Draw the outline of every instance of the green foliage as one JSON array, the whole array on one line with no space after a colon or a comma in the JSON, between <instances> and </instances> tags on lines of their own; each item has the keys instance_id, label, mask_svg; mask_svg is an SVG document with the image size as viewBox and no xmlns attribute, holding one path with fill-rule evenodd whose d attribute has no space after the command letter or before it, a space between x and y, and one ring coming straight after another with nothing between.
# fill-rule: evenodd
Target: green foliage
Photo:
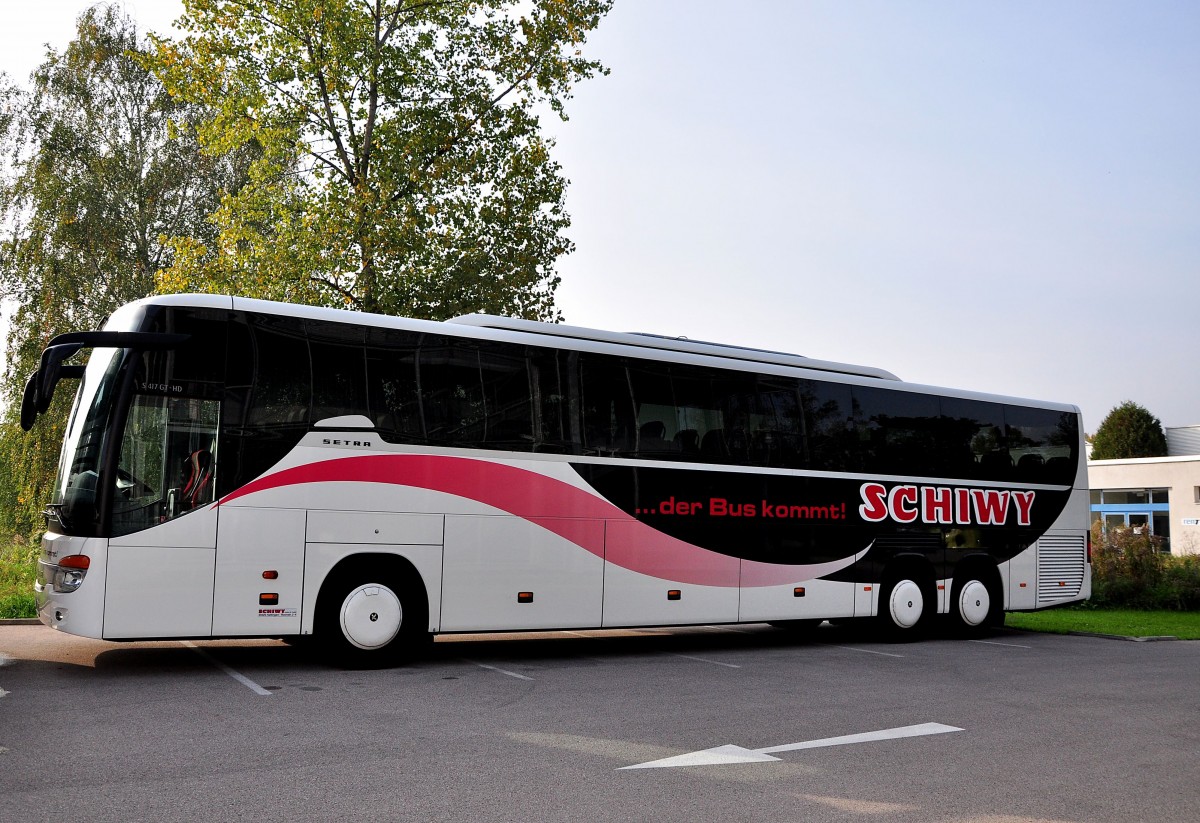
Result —
<instances>
[{"instance_id":1,"label":"green foliage","mask_svg":"<svg viewBox=\"0 0 1200 823\"><path fill-rule=\"evenodd\" d=\"M250 169L250 184L226 198L211 219L219 233L213 239L181 231L170 241L176 259L158 280L159 291L216 291L419 317L444 318L471 310L555 320L556 260L573 249L563 232L570 224L564 205L565 180L540 129L539 113L562 114L574 84L606 69L581 55L585 39L611 6L611 0L371 0L185 0L181 41L156 40L157 51L148 62L175 97L202 105L213 113L196 128L203 147L217 155L252 139L265 149Z\"/></svg>"},{"instance_id":2,"label":"green foliage","mask_svg":"<svg viewBox=\"0 0 1200 823\"><path fill-rule=\"evenodd\" d=\"M1100 608L1122 608L1176 610L1200 610L1200 555L1174 556L1163 552L1161 539L1129 529L1109 529L1106 533L1098 521L1093 525L1092 574L1093 591L1091 605Z\"/></svg>"},{"instance_id":3,"label":"green foliage","mask_svg":"<svg viewBox=\"0 0 1200 823\"><path fill-rule=\"evenodd\" d=\"M51 49L33 76L29 92L0 80L0 292L12 310L3 386L4 412L0 440L0 534L31 534L41 527L40 508L47 502L73 385L61 385L51 409L27 435L16 424L24 382L50 338L61 332L96 328L115 307L153 292L155 271L171 265L173 250L162 241L163 235L184 233L211 238L215 231L205 219L227 190L236 189L255 150L249 145L221 157L201 153L191 124L200 117L198 108L173 101L157 79L134 58L142 47L134 23L115 6L98 6L84 12L77 21L76 37L61 54Z\"/></svg>"},{"instance_id":4,"label":"green foliage","mask_svg":"<svg viewBox=\"0 0 1200 823\"><path fill-rule=\"evenodd\" d=\"M25 542L0 545L0 619L26 618L35 616L33 585L36 574L36 560L39 550L39 545Z\"/></svg>"},{"instance_id":5,"label":"green foliage","mask_svg":"<svg viewBox=\"0 0 1200 823\"><path fill-rule=\"evenodd\" d=\"M1113 409L1100 424L1093 438L1091 459L1098 460L1165 456L1167 452L1165 435L1160 420L1137 403L1126 401Z\"/></svg>"}]
</instances>

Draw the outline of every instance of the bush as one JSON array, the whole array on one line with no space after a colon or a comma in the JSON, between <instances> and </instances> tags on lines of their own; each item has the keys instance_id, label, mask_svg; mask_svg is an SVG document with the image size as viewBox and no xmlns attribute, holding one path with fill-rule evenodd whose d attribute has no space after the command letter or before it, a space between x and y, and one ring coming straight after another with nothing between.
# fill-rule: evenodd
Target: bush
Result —
<instances>
[{"instance_id":1,"label":"bush","mask_svg":"<svg viewBox=\"0 0 1200 823\"><path fill-rule=\"evenodd\" d=\"M1091 459L1098 460L1165 456L1167 452L1165 434L1159 419L1141 405L1127 400L1110 411L1100 425L1092 439Z\"/></svg>"},{"instance_id":2,"label":"bush","mask_svg":"<svg viewBox=\"0 0 1200 823\"><path fill-rule=\"evenodd\" d=\"M36 573L36 563L39 552L39 544L19 541L12 541L0 544L0 619L35 617L35 608L33 586Z\"/></svg>"},{"instance_id":3,"label":"bush","mask_svg":"<svg viewBox=\"0 0 1200 823\"><path fill-rule=\"evenodd\" d=\"M0 620L7 619L20 619L36 617L36 607L33 592L26 594L19 594L6 597L0 597Z\"/></svg>"},{"instance_id":4,"label":"bush","mask_svg":"<svg viewBox=\"0 0 1200 823\"><path fill-rule=\"evenodd\" d=\"M1162 551L1163 539L1129 529L1110 529L1106 534L1098 521L1092 529L1092 604L1097 607L1157 610L1200 610L1200 556L1175 557Z\"/></svg>"}]
</instances>

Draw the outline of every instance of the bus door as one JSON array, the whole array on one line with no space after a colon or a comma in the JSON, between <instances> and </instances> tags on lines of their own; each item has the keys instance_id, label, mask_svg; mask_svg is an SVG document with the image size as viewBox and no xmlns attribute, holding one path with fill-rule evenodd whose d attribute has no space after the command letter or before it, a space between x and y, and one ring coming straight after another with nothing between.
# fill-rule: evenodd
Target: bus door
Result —
<instances>
[{"instance_id":1,"label":"bus door","mask_svg":"<svg viewBox=\"0 0 1200 823\"><path fill-rule=\"evenodd\" d=\"M107 638L187 637L208 636L212 632L213 590L218 514L213 502L213 481L216 469L216 438L220 401L175 395L177 385L152 385L133 397L121 444L112 509L112 535L108 550L103 634Z\"/></svg>"}]
</instances>

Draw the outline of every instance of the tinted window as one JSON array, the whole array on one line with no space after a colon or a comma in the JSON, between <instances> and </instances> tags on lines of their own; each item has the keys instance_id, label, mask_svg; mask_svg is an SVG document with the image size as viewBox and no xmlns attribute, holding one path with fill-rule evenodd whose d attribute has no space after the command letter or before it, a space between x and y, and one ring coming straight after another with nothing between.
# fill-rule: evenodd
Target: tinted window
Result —
<instances>
[{"instance_id":1,"label":"tinted window","mask_svg":"<svg viewBox=\"0 0 1200 823\"><path fill-rule=\"evenodd\" d=\"M365 336L363 327L346 324L317 322L309 320L306 325L312 362L312 399L311 422L344 415L364 415L368 414L366 383L365 353L364 348Z\"/></svg>"},{"instance_id":2,"label":"tinted window","mask_svg":"<svg viewBox=\"0 0 1200 823\"><path fill-rule=\"evenodd\" d=\"M631 454L636 442L636 420L629 380L623 361L619 359L587 354L581 354L581 403L583 419L582 448L584 454Z\"/></svg>"},{"instance_id":3,"label":"tinted window","mask_svg":"<svg viewBox=\"0 0 1200 823\"><path fill-rule=\"evenodd\" d=\"M428 442L465 447L491 447L518 450L531 450L533 443L531 396L525 359L518 349L500 348L483 349L467 342L428 339L422 344L418 357L418 374L422 413Z\"/></svg>"},{"instance_id":4,"label":"tinted window","mask_svg":"<svg viewBox=\"0 0 1200 823\"><path fill-rule=\"evenodd\" d=\"M938 426L939 405L937 396L908 392L855 386L852 391L855 404L859 446L868 470L874 474L898 474L936 476L943 474Z\"/></svg>"},{"instance_id":5,"label":"tinted window","mask_svg":"<svg viewBox=\"0 0 1200 823\"><path fill-rule=\"evenodd\" d=\"M746 417L749 459L752 464L774 467L798 468L804 465L803 422L797 382L791 379L760 376L756 382L753 398Z\"/></svg>"},{"instance_id":6,"label":"tinted window","mask_svg":"<svg viewBox=\"0 0 1200 823\"><path fill-rule=\"evenodd\" d=\"M477 442L484 447L529 451L534 447L532 397L528 368L523 347L509 346L488 346L480 350L479 357L480 376L485 412L482 431Z\"/></svg>"},{"instance_id":7,"label":"tinted window","mask_svg":"<svg viewBox=\"0 0 1200 823\"><path fill-rule=\"evenodd\" d=\"M254 365L248 417L248 425L302 425L306 430L311 402L311 367L308 344L305 338L302 321L295 319L263 316L250 318L252 338L250 355Z\"/></svg>"},{"instance_id":8,"label":"tinted window","mask_svg":"<svg viewBox=\"0 0 1200 823\"><path fill-rule=\"evenodd\" d=\"M367 342L367 362L369 415L383 438L391 442L410 443L425 443L427 438L421 405L416 362L420 336L412 333L388 329L370 329Z\"/></svg>"},{"instance_id":9,"label":"tinted window","mask_svg":"<svg viewBox=\"0 0 1200 823\"><path fill-rule=\"evenodd\" d=\"M527 352L535 411L535 450L559 453L577 453L581 443L579 373L579 353L532 348Z\"/></svg>"},{"instance_id":10,"label":"tinted window","mask_svg":"<svg viewBox=\"0 0 1200 823\"><path fill-rule=\"evenodd\" d=\"M191 338L178 347L170 350L146 352L147 380L163 381L182 386L183 393L189 396L213 396L214 389L225 380L226 334L225 312L213 309L147 306L147 320L143 331L188 334Z\"/></svg>"},{"instance_id":11,"label":"tinted window","mask_svg":"<svg viewBox=\"0 0 1200 823\"><path fill-rule=\"evenodd\" d=\"M633 360L628 363L628 372L635 411L637 429L636 450L637 456L668 458L680 451L675 436L679 429L676 406L669 365Z\"/></svg>"},{"instance_id":12,"label":"tinted window","mask_svg":"<svg viewBox=\"0 0 1200 823\"><path fill-rule=\"evenodd\" d=\"M839 471L861 470L861 451L856 430L853 426L853 405L850 385L835 383L824 383L806 380L799 383L807 446L807 467L820 470Z\"/></svg>"},{"instance_id":13,"label":"tinted window","mask_svg":"<svg viewBox=\"0 0 1200 823\"><path fill-rule=\"evenodd\" d=\"M1078 442L1078 420L1075 414L1010 405L1005 407L1006 437L1009 451L1015 463L1014 478L1019 482L1069 485L1074 482L1077 462Z\"/></svg>"},{"instance_id":14,"label":"tinted window","mask_svg":"<svg viewBox=\"0 0 1200 823\"><path fill-rule=\"evenodd\" d=\"M1010 479L1014 465L1006 444L1003 408L998 403L954 398L940 398L943 449L947 464L946 474L953 477L984 479L1001 481Z\"/></svg>"},{"instance_id":15,"label":"tinted window","mask_svg":"<svg viewBox=\"0 0 1200 823\"><path fill-rule=\"evenodd\" d=\"M264 473L290 451L309 428L308 416L311 403L311 375L309 351L302 320L290 318L251 315L238 317L228 325L229 339L226 388L219 450L221 469L216 478L219 497Z\"/></svg>"}]
</instances>

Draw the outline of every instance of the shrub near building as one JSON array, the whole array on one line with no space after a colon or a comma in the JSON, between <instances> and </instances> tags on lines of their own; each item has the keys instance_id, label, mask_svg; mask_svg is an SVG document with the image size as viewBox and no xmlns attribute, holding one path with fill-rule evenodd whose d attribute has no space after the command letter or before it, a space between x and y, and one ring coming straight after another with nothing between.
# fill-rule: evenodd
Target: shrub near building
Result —
<instances>
[{"instance_id":1,"label":"shrub near building","mask_svg":"<svg viewBox=\"0 0 1200 823\"><path fill-rule=\"evenodd\" d=\"M1092 606L1100 608L1125 608L1167 610L1200 610L1200 555L1175 556L1162 552L1162 539L1135 529L1115 528L1104 531L1100 522L1093 524L1092 541Z\"/></svg>"}]
</instances>

